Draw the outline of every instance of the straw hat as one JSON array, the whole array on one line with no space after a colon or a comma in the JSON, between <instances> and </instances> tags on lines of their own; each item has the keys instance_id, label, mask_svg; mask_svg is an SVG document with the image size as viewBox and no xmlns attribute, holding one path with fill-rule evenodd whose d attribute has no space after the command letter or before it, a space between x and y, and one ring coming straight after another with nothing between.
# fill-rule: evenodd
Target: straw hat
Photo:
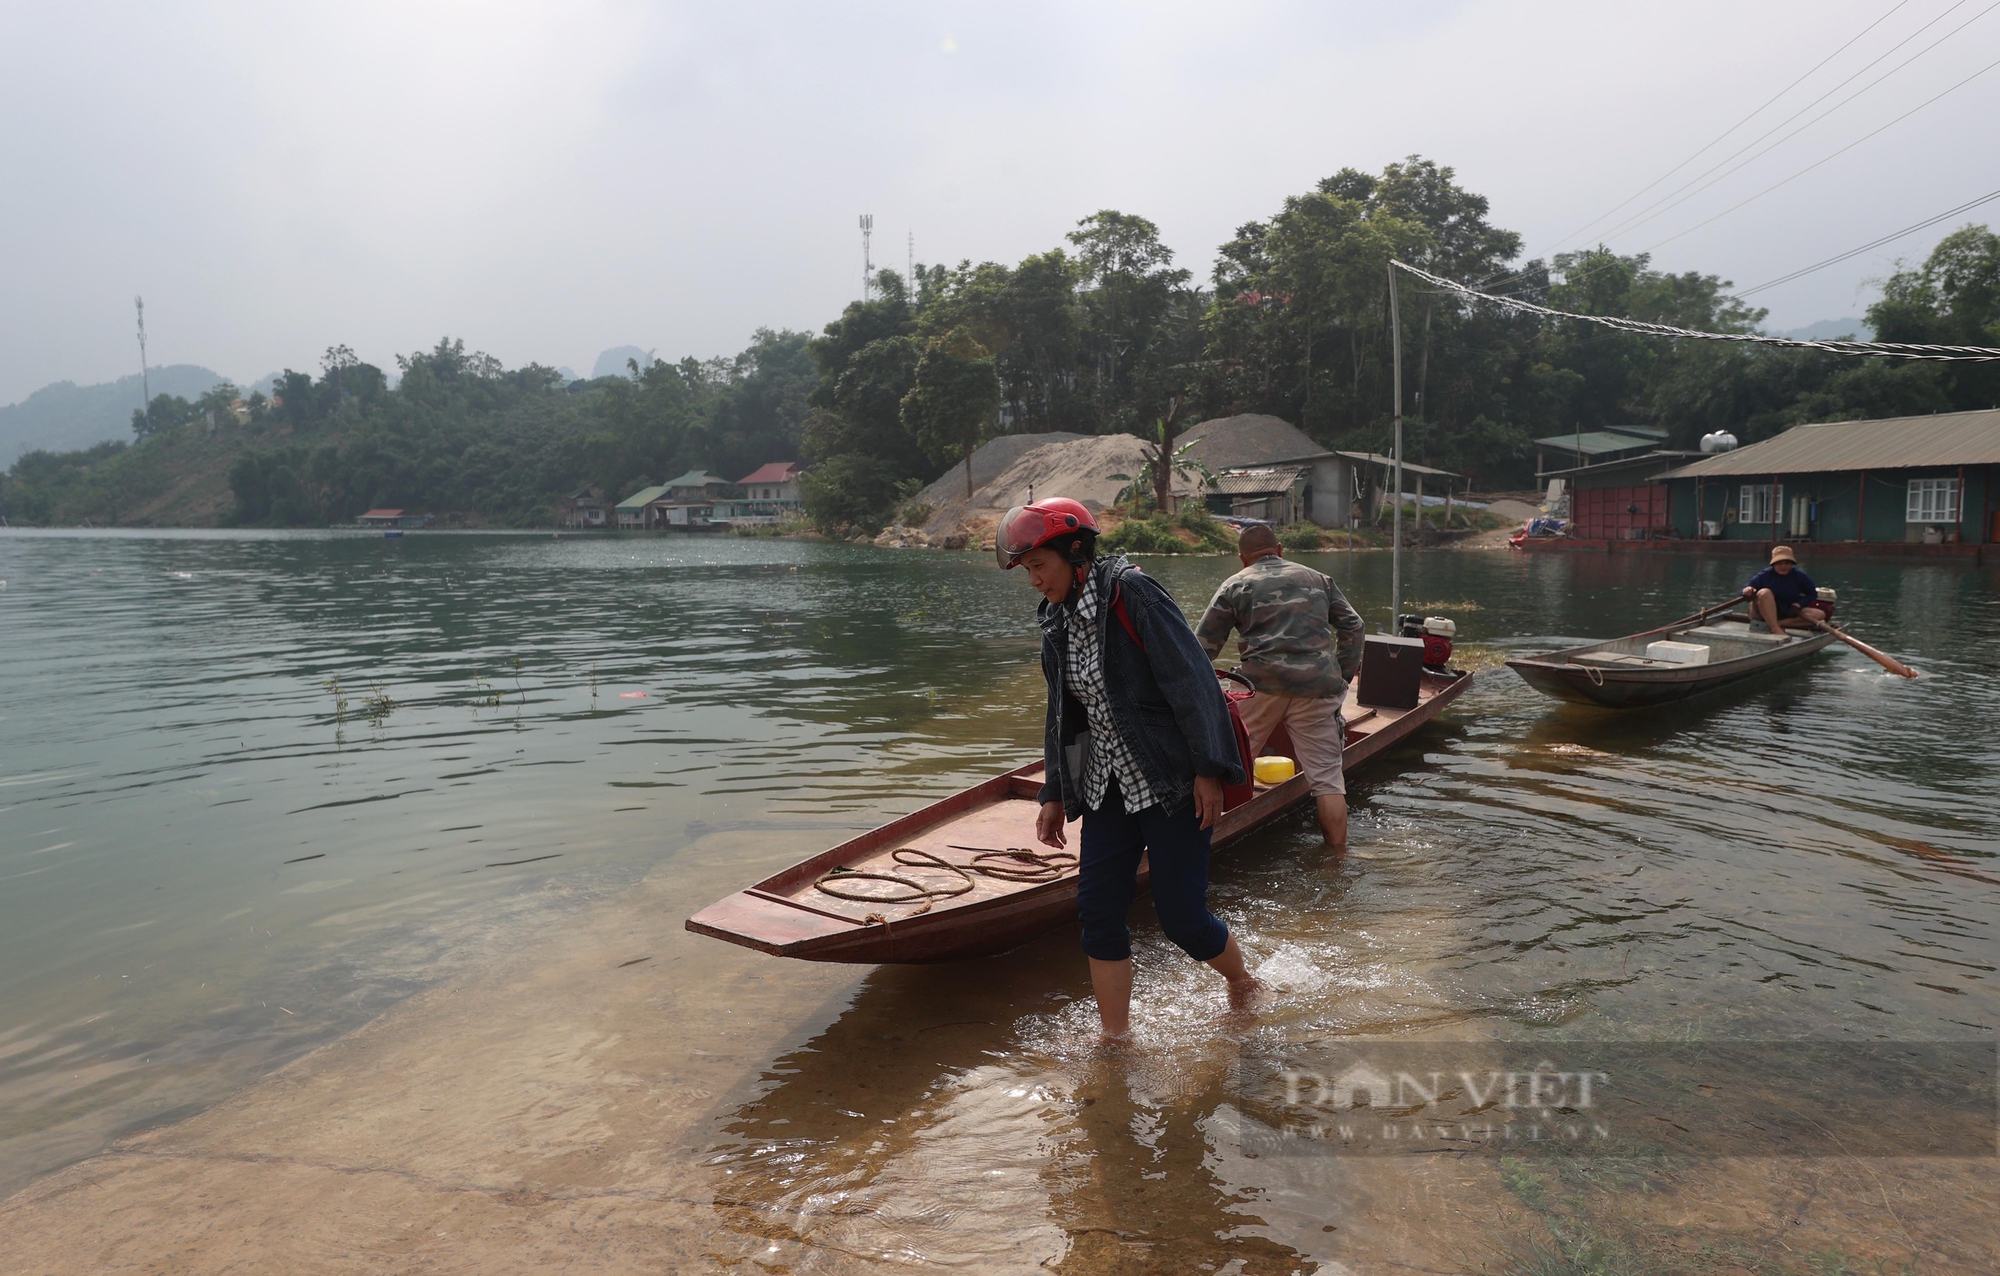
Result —
<instances>
[{"instance_id":1,"label":"straw hat","mask_svg":"<svg viewBox=\"0 0 2000 1276\"><path fill-rule=\"evenodd\" d=\"M1788 561L1796 564L1797 560L1791 547L1781 545L1773 548L1770 558L1770 563L1774 565L1781 561Z\"/></svg>"}]
</instances>

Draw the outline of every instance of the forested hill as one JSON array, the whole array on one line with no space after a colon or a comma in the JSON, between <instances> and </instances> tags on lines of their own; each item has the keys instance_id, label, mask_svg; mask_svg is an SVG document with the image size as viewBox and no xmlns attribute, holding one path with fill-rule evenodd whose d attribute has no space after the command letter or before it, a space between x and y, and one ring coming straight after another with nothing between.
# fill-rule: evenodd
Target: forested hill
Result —
<instances>
[{"instance_id":1,"label":"forested hill","mask_svg":"<svg viewBox=\"0 0 2000 1276\"><path fill-rule=\"evenodd\" d=\"M101 442L129 437L131 412L143 402L142 379L137 373L114 381L82 386L66 381L44 386L17 404L0 406L0 464L9 464L25 453L37 450L58 451L85 448ZM206 392L225 378L206 368L184 363L150 368L148 379L155 392L193 399Z\"/></svg>"},{"instance_id":2,"label":"forested hill","mask_svg":"<svg viewBox=\"0 0 2000 1276\"><path fill-rule=\"evenodd\" d=\"M561 495L589 482L614 499L696 467L734 478L770 460L805 459L807 511L822 525L878 528L904 498L996 431L1160 434L1161 425L1251 411L1281 416L1327 446L1387 450L1391 404L1386 262L1396 256L1448 277L1571 312L1628 317L1715 332L1754 332L1764 320L1714 274L1658 272L1646 256L1599 250L1522 262L1520 235L1490 223L1488 200L1457 185L1452 170L1415 157L1373 175L1346 168L1235 231L1202 279L1178 264L1147 218L1105 209L1082 219L1061 244L1017 262L917 266L913 280L887 271L819 335L764 331L735 359L627 364L626 374L570 383L540 365L510 370L452 340L401 359L398 386L341 347L327 352L317 376L287 370L268 399L255 395L233 412L234 387L219 387L195 402L163 394L134 422L138 443L24 457L0 481L0 514L15 522L213 522L320 526L386 504L503 525L547 525ZM1731 343L1668 341L1509 311L1411 285L1402 294L1408 457L1466 474L1484 489L1520 486L1532 477L1533 438L1616 424L1664 425L1675 448L1725 427L1749 443L1801 422L1982 408L2000 400L2000 364L1909 363ZM1886 281L1865 322L1881 340L2000 346L2000 236L1967 225Z\"/></svg>"},{"instance_id":3,"label":"forested hill","mask_svg":"<svg viewBox=\"0 0 2000 1276\"><path fill-rule=\"evenodd\" d=\"M802 333L759 331L750 347L732 359L653 364L640 374L567 383L553 370L537 365L511 370L449 338L425 352L399 358L399 384L343 347L327 351L318 376L287 369L270 394L241 399L227 382L192 402L162 394L131 427L138 438L72 453L31 453L0 478L0 515L17 524L322 526L345 522L372 506L392 506L454 515L476 524L541 527L553 521L558 497L587 483L618 496L704 465L734 477L771 460L796 459L806 397L817 381Z\"/></svg>"}]
</instances>

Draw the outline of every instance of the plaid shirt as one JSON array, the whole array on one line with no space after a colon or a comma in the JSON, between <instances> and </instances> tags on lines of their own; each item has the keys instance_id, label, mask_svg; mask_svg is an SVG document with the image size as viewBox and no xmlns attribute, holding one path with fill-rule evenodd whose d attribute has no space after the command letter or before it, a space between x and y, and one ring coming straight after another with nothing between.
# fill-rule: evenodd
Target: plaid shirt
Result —
<instances>
[{"instance_id":1,"label":"plaid shirt","mask_svg":"<svg viewBox=\"0 0 2000 1276\"><path fill-rule=\"evenodd\" d=\"M1138 811L1158 803L1129 744L1119 733L1111 715L1103 665L1103 645L1098 621L1104 605L1099 584L1100 572L1089 572L1069 618L1067 678L1069 689L1085 708L1090 730L1090 744L1082 782L1085 805L1094 810L1102 806L1112 777L1117 779L1126 811Z\"/></svg>"}]
</instances>

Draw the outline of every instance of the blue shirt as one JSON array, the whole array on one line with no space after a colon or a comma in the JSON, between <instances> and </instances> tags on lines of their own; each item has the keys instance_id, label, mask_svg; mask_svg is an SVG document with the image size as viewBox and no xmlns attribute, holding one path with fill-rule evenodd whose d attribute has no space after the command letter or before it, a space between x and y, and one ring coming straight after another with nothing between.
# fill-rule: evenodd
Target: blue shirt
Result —
<instances>
[{"instance_id":1,"label":"blue shirt","mask_svg":"<svg viewBox=\"0 0 2000 1276\"><path fill-rule=\"evenodd\" d=\"M1782 615L1791 608L1813 605L1817 602L1817 589L1810 577L1795 566L1787 573L1781 574L1773 567L1767 567L1751 578L1747 585L1752 591L1770 588Z\"/></svg>"}]
</instances>

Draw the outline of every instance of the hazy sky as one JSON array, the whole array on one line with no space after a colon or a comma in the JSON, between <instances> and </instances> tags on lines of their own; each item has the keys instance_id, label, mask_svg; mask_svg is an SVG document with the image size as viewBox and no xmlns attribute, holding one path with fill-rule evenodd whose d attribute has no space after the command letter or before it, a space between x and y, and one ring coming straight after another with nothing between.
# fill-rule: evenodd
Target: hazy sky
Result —
<instances>
[{"instance_id":1,"label":"hazy sky","mask_svg":"<svg viewBox=\"0 0 2000 1276\"><path fill-rule=\"evenodd\" d=\"M68 1L0 5L0 402L57 379L99 381L136 370L131 296L145 294L153 362L199 362L236 377L317 364L324 347L342 341L378 364L451 333L513 365L533 360L587 370L599 349L631 342L673 357L734 352L757 326L818 328L860 290L859 213L875 214L877 262L902 267L910 231L919 261L1004 260L1057 245L1078 218L1106 206L1147 215L1199 277L1229 232L1346 164L1370 170L1412 152L1449 164L1539 256L1703 146L1879 17L1881 25L1657 193L1727 155L1943 13L1943 18L1801 118L1802 124L1970 18L1973 24L1789 142L1657 219L1609 238L1619 251L1647 250L1857 139L2000 57L1995 0L1486 4L1294 3L718 4L448 0L113 5ZM1993 71L1777 191L1657 248L1658 263L1756 284L2000 188L2000 70ZM1758 297L1781 328L1859 312L1897 256L1919 257L1962 218ZM2000 201L1970 217L2000 223Z\"/></svg>"}]
</instances>

